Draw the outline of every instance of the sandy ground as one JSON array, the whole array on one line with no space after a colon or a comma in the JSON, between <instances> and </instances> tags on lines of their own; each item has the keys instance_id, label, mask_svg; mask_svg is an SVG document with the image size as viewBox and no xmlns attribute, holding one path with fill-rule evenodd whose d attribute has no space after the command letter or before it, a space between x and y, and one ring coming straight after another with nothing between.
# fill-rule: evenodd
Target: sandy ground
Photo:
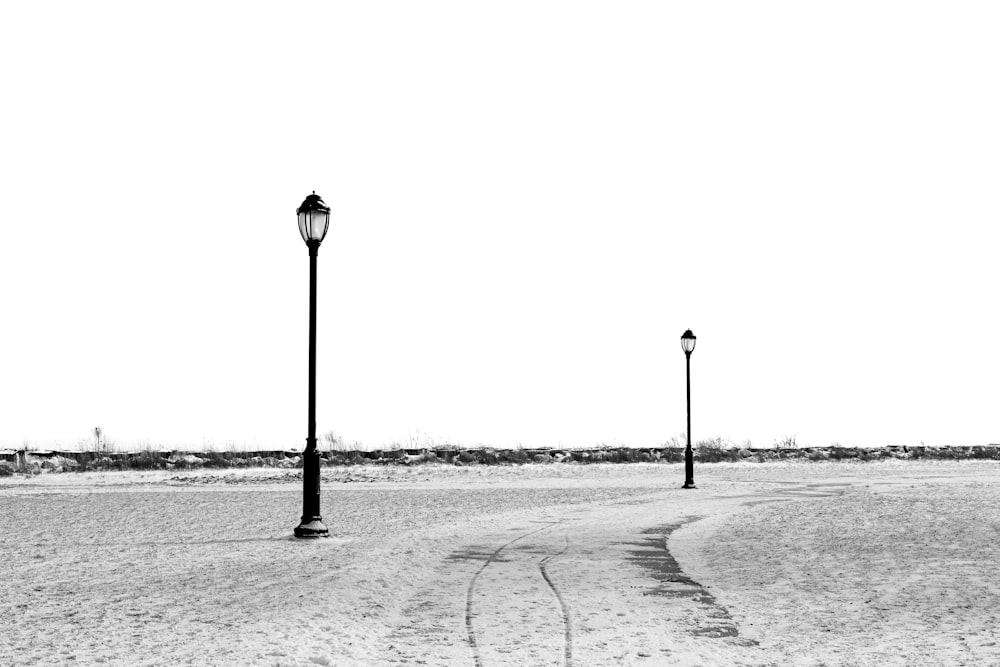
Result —
<instances>
[{"instance_id":1,"label":"sandy ground","mask_svg":"<svg viewBox=\"0 0 1000 667\"><path fill-rule=\"evenodd\" d=\"M64 474L0 480L0 665L83 664L130 665L555 665L1000 664L997 623L1000 606L1000 465L994 462L889 461L877 463L746 463L698 465L695 490L681 490L681 466L652 464L386 468L371 466L324 470L323 513L333 538L302 542L290 537L301 507L301 483L292 470Z\"/></svg>"}]
</instances>

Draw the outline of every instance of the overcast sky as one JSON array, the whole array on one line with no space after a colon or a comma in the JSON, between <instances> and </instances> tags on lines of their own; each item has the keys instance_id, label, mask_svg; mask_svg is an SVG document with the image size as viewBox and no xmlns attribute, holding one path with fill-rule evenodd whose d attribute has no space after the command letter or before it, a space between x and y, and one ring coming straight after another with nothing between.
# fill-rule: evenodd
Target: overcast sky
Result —
<instances>
[{"instance_id":1,"label":"overcast sky","mask_svg":"<svg viewBox=\"0 0 1000 667\"><path fill-rule=\"evenodd\" d=\"M0 162L0 446L75 446L100 425L118 447L302 447L307 429L308 253L296 227L295 208L314 189L332 209L331 228L319 252L318 429L370 447L410 441L508 446L659 445L685 430L685 360L678 338L689 327L699 338L692 360L693 439L717 436L762 447L793 435L800 445L969 444L1000 442L1000 320L997 309L1000 202L1000 10L993 2L388 2L291 4L8 2L0 13L3 140Z\"/></svg>"}]
</instances>

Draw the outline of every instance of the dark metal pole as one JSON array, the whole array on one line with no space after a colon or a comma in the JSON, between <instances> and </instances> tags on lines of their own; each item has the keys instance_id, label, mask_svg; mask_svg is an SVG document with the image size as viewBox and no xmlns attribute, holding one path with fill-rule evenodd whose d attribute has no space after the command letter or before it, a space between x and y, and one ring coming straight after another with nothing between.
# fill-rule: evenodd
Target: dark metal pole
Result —
<instances>
[{"instance_id":1,"label":"dark metal pole","mask_svg":"<svg viewBox=\"0 0 1000 667\"><path fill-rule=\"evenodd\" d=\"M693 455L691 441L691 410L690 367L690 352L685 352L686 356L687 378L687 443L685 451L685 471L686 479L682 488L696 488L694 483L693 474Z\"/></svg>"},{"instance_id":2,"label":"dark metal pole","mask_svg":"<svg viewBox=\"0 0 1000 667\"><path fill-rule=\"evenodd\" d=\"M310 260L309 342L308 413L308 432L306 449L303 453L303 513L300 524L295 530L296 537L313 537L328 536L328 531L323 522L320 512L320 456L317 449L315 412L316 364L316 313L318 241L309 241L308 245Z\"/></svg>"}]
</instances>

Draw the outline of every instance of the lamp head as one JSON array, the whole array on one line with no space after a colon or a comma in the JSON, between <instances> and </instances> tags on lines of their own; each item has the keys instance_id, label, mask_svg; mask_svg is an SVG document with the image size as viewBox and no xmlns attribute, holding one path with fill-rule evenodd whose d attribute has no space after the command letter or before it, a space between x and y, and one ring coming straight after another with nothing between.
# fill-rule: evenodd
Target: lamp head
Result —
<instances>
[{"instance_id":1,"label":"lamp head","mask_svg":"<svg viewBox=\"0 0 1000 667\"><path fill-rule=\"evenodd\" d=\"M681 338L681 343L683 351L687 354L690 354L694 350L696 343L696 337L689 328L684 333Z\"/></svg>"},{"instance_id":2,"label":"lamp head","mask_svg":"<svg viewBox=\"0 0 1000 667\"><path fill-rule=\"evenodd\" d=\"M328 230L330 209L314 191L311 195L307 196L297 210L298 226L303 239L308 244L313 241L318 245L324 238Z\"/></svg>"}]
</instances>

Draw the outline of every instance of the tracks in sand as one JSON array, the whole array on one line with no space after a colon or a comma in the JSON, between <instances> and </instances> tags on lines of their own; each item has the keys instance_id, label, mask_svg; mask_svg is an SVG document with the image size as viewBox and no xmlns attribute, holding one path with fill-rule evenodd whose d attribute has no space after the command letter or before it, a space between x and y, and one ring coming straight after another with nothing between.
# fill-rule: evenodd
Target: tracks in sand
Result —
<instances>
[{"instance_id":1,"label":"tracks in sand","mask_svg":"<svg viewBox=\"0 0 1000 667\"><path fill-rule=\"evenodd\" d=\"M496 548L471 578L467 587L465 618L468 642L472 650L476 667L510 661L511 647L520 644L518 634L524 639L540 630L550 637L563 635L563 645L561 653L552 644L534 647L530 656L534 664L572 664L572 625L569 607L547 569L548 564L566 552L570 545L568 532L564 532L561 549L555 551L550 529L564 523L560 521L551 521L540 527L525 532ZM521 621L514 627L504 620L513 611ZM550 595L539 595L539 580L544 583ZM561 619L562 633L555 626L554 617ZM541 536L546 530L551 534Z\"/></svg>"}]
</instances>

